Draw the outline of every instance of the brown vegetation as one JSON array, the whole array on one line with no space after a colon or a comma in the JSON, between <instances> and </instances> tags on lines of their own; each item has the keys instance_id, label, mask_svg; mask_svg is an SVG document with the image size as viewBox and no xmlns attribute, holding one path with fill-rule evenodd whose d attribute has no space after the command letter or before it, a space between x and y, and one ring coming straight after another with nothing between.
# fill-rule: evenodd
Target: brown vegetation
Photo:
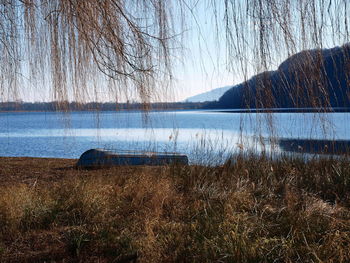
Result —
<instances>
[{"instance_id":1,"label":"brown vegetation","mask_svg":"<svg viewBox=\"0 0 350 263\"><path fill-rule=\"evenodd\" d=\"M274 161L261 157L248 156L244 158L238 157L220 167L191 166L167 167L120 167L98 170L77 170L73 167L76 160L21 158L0 158L0 262L128 262L136 259L140 262L342 262L350 262L350 163L339 160L315 160L306 162L284 158Z\"/></svg>"}]
</instances>

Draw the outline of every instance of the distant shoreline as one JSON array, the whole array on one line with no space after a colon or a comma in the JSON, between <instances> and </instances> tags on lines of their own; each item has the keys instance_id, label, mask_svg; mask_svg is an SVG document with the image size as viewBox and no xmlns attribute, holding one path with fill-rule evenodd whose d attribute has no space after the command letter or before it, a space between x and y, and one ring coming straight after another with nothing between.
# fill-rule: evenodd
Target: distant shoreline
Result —
<instances>
[{"instance_id":1,"label":"distant shoreline","mask_svg":"<svg viewBox=\"0 0 350 263\"><path fill-rule=\"evenodd\" d=\"M204 109L207 104L206 102L202 103L178 102L163 102L146 104L142 103L124 103L108 102L104 103L92 102L88 103L68 102L59 102L53 101L51 102L39 102L35 103L27 102L4 102L0 103L0 112L40 112L55 111L60 112L83 111L99 112L106 111L160 111L181 110L185 110Z\"/></svg>"},{"instance_id":2,"label":"distant shoreline","mask_svg":"<svg viewBox=\"0 0 350 263\"><path fill-rule=\"evenodd\" d=\"M234 109L206 108L207 102L201 103L156 103L152 104L147 108L142 108L142 104L129 104L131 105L122 104L116 107L116 104L109 103L99 104L85 104L82 106L77 106L73 103L69 103L66 107L54 107L54 102L40 104L32 103L26 103L18 105L13 103L5 107L4 103L0 104L0 113L5 113L46 112L59 112L63 113L76 112L150 112L173 111L180 111L197 110L209 112L228 113L345 113L350 112L350 107L325 108L256 108Z\"/></svg>"},{"instance_id":3,"label":"distant shoreline","mask_svg":"<svg viewBox=\"0 0 350 263\"><path fill-rule=\"evenodd\" d=\"M260 108L262 109L225 109L216 110L214 109L210 111L214 112L233 113L333 113L350 112L350 108L280 108L264 109Z\"/></svg>"}]
</instances>

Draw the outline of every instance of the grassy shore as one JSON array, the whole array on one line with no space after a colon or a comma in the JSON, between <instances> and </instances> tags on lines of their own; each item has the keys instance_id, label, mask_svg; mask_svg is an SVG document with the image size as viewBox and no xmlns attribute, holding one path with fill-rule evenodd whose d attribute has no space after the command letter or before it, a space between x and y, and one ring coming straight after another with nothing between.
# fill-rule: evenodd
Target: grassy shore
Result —
<instances>
[{"instance_id":1,"label":"grassy shore","mask_svg":"<svg viewBox=\"0 0 350 263\"><path fill-rule=\"evenodd\" d=\"M233 161L220 167L188 166L162 167L120 167L96 170L78 170L74 168L75 160L23 158L0 158L0 262L134 262L214 262L350 262L350 162L338 160L308 161L285 159L274 161L261 157L235 157Z\"/></svg>"}]
</instances>

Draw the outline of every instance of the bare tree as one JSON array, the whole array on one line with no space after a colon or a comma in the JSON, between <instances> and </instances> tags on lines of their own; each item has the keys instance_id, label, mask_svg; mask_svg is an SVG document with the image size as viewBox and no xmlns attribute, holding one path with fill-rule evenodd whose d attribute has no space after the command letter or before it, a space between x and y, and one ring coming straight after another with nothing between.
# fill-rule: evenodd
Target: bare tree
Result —
<instances>
[{"instance_id":1,"label":"bare tree","mask_svg":"<svg viewBox=\"0 0 350 263\"><path fill-rule=\"evenodd\" d=\"M130 91L135 91L146 104L151 101L151 96L157 93L157 87L162 92L167 89L172 78L172 63L179 44L177 34L184 29L183 21L191 15L199 0L137 0L133 1L119 0L1 0L0 5L0 82L1 100L14 99L24 86L21 80L26 76L34 86L45 87L52 87L52 100L63 101L72 98L78 101L100 92L107 92L117 100L123 92L127 98ZM321 48L346 43L349 37L349 9L347 0L267 0L200 0L208 5L207 13L215 16L217 23L216 28L224 26L226 32L227 64L235 74L242 74L245 80L254 73L258 73L275 68L283 59L302 50L310 48Z\"/></svg>"},{"instance_id":2,"label":"bare tree","mask_svg":"<svg viewBox=\"0 0 350 263\"><path fill-rule=\"evenodd\" d=\"M175 44L174 37L175 33L172 15L173 1L143 0L134 1L114 0L3 0L0 4L0 81L1 99L6 100L17 97L19 90L21 76L29 77L31 82L42 87L52 86L53 100L62 101L72 98L76 100L85 100L89 94L102 90L116 95L113 99L118 100L118 96L122 93L127 97L129 89L134 89L144 103L148 103L156 90L157 84L169 83L172 76L171 67L171 58L173 54ZM181 9L177 8L176 12L181 15Z\"/></svg>"}]
</instances>

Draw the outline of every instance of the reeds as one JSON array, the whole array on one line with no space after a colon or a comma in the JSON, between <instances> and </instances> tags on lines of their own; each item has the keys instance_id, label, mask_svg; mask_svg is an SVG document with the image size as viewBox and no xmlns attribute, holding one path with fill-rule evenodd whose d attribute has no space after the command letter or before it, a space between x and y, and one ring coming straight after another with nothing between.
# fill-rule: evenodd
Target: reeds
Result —
<instances>
[{"instance_id":1,"label":"reeds","mask_svg":"<svg viewBox=\"0 0 350 263\"><path fill-rule=\"evenodd\" d=\"M345 160L303 160L284 158L277 160L253 156L242 158L238 155L221 167L185 166L131 168L84 171L69 169L62 171L62 179L57 178L51 182L44 179L46 175L42 173L38 176L36 185L11 182L12 186L1 186L0 210L1 230L0 248L2 262L25 261L35 260L39 262L54 260L58 261L105 262L136 259L140 262L211 262L215 261L226 262L349 262L349 250L350 234L349 186L350 164ZM28 169L21 174L31 173Z\"/></svg>"}]
</instances>

